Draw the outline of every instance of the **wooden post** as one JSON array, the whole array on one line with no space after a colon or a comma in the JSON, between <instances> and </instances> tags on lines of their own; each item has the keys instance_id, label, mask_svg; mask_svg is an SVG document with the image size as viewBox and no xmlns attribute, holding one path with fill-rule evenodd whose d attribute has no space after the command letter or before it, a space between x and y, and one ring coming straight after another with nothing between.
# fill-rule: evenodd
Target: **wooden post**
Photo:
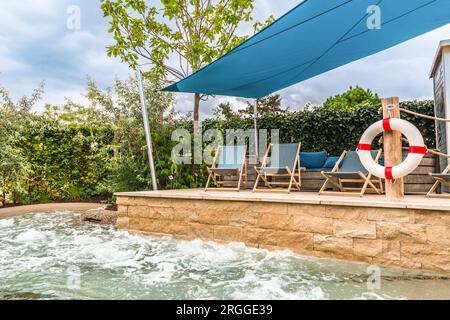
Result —
<instances>
[{"instance_id":1,"label":"wooden post","mask_svg":"<svg viewBox=\"0 0 450 320\"><path fill-rule=\"evenodd\" d=\"M384 154L385 166L394 167L402 162L402 148L401 133L397 131L391 131L389 132L385 132L383 141L384 147ZM386 184L385 188L387 201L404 199L404 182L403 177L394 181L386 180ZM383 117L400 118L399 99L398 97L392 97L390 98L382 99Z\"/></svg>"}]
</instances>

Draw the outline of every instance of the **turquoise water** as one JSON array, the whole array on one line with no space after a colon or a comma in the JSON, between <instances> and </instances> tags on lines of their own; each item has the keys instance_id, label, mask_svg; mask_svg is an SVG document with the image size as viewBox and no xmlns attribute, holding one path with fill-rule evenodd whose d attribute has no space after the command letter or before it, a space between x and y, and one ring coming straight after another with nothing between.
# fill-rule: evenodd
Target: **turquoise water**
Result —
<instances>
[{"instance_id":1,"label":"turquoise water","mask_svg":"<svg viewBox=\"0 0 450 320\"><path fill-rule=\"evenodd\" d=\"M295 255L289 252L274 252L246 247L242 244L222 245L198 240L192 241L176 241L170 238L145 237L116 231L111 227L80 223L78 214L70 211L48 214L38 214L0 220L0 299L412 299L450 299L450 280L444 276L393 269L381 269L380 288L368 286L368 265L331 260L315 259Z\"/></svg>"}]
</instances>

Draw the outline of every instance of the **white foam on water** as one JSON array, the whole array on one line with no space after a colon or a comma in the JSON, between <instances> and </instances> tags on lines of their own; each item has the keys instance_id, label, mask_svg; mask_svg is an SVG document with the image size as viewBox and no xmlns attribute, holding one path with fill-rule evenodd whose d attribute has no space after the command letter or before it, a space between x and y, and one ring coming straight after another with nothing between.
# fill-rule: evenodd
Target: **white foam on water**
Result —
<instances>
[{"instance_id":1,"label":"white foam on water","mask_svg":"<svg viewBox=\"0 0 450 320\"><path fill-rule=\"evenodd\" d=\"M76 214L67 211L51 214L28 215L20 218L0 220L0 297L3 292L31 293L49 298L71 299L76 298L92 298L115 299L119 298L172 299L364 299L387 299L409 297L416 298L418 286L425 290L424 283L409 281L384 283L380 291L367 293L365 265L302 257L287 251L270 251L246 247L243 243L220 244L198 240L188 241L176 241L169 237L162 238L133 235L107 227L91 224L80 224ZM80 270L81 290L76 291L66 288L67 276L74 270ZM450 286L448 282L429 290L429 295L450 298Z\"/></svg>"},{"instance_id":2,"label":"white foam on water","mask_svg":"<svg viewBox=\"0 0 450 320\"><path fill-rule=\"evenodd\" d=\"M176 247L179 252L183 252L183 255L188 256L195 257L195 260L204 263L209 263L213 262L218 264L240 259L240 252L241 245L236 243L225 245L220 245L216 243L210 242L203 242L202 240L196 239L197 240L179 242Z\"/></svg>"},{"instance_id":3,"label":"white foam on water","mask_svg":"<svg viewBox=\"0 0 450 320\"><path fill-rule=\"evenodd\" d=\"M158 270L144 275L143 279L145 284L150 285L152 285L158 283L169 283L171 280L176 268L174 264L170 263L160 263L158 266Z\"/></svg>"},{"instance_id":4,"label":"white foam on water","mask_svg":"<svg viewBox=\"0 0 450 320\"><path fill-rule=\"evenodd\" d=\"M0 229L2 228L6 228L10 227L14 225L14 219L12 218L8 218L10 219L0 219Z\"/></svg>"},{"instance_id":5,"label":"white foam on water","mask_svg":"<svg viewBox=\"0 0 450 320\"><path fill-rule=\"evenodd\" d=\"M16 237L16 241L23 242L34 242L39 241L45 239L45 234L42 232L35 229L31 229L21 233Z\"/></svg>"}]
</instances>

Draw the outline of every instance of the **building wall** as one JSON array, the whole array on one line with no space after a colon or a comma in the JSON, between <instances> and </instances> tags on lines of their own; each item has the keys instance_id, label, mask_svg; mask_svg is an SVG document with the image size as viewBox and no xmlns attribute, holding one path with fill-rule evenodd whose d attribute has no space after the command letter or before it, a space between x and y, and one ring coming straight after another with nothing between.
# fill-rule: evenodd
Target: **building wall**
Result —
<instances>
[{"instance_id":1,"label":"building wall","mask_svg":"<svg viewBox=\"0 0 450 320\"><path fill-rule=\"evenodd\" d=\"M288 249L303 255L359 261L382 265L450 272L450 215L448 211L435 211L387 208L374 208L350 206L319 205L241 201L200 200L134 197L119 196L117 200L119 212L117 223L118 229L157 235L171 235L179 239L189 240L197 238L222 242L242 242L249 246L270 249Z\"/></svg>"},{"instance_id":2,"label":"building wall","mask_svg":"<svg viewBox=\"0 0 450 320\"><path fill-rule=\"evenodd\" d=\"M442 58L436 67L436 71L433 79L434 81L434 91L435 111L435 115L440 118L446 118L447 114L446 110L445 97L446 90L445 85L444 64ZM436 121L436 146L438 150L444 153L447 153L447 134L446 123L440 121ZM447 165L447 159L443 157L440 157L439 168L441 172Z\"/></svg>"},{"instance_id":3,"label":"building wall","mask_svg":"<svg viewBox=\"0 0 450 320\"><path fill-rule=\"evenodd\" d=\"M445 118L448 119L450 118L450 47L444 47L442 53L444 69L444 76L445 82L444 89L445 91L444 96L445 96L444 100L445 108ZM446 141L447 145L446 152L449 153L450 151L450 122L446 122Z\"/></svg>"}]
</instances>

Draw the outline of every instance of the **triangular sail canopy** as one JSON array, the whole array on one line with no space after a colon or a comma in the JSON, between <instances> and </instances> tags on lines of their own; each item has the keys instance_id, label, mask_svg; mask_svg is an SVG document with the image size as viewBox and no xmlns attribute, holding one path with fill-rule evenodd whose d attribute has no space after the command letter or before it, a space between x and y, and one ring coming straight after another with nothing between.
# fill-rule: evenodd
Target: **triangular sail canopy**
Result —
<instances>
[{"instance_id":1,"label":"triangular sail canopy","mask_svg":"<svg viewBox=\"0 0 450 320\"><path fill-rule=\"evenodd\" d=\"M164 89L166 91L224 95L251 98L260 98L271 93L393 46L444 25L450 22L450 0L306 0L269 26L237 47L221 58L179 82ZM379 5L381 16L381 29L368 28L368 22L372 26L374 10L367 10L374 5Z\"/></svg>"}]
</instances>

